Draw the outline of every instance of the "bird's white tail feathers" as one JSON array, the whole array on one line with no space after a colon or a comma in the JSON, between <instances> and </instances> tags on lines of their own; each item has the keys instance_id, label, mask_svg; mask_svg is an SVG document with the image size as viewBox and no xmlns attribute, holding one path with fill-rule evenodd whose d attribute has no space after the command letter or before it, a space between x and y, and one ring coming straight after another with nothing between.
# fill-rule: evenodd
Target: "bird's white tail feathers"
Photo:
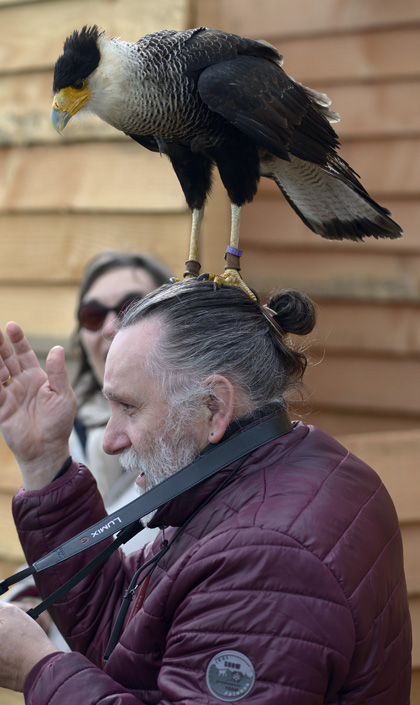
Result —
<instances>
[{"instance_id":1,"label":"bird's white tail feathers","mask_svg":"<svg viewBox=\"0 0 420 705\"><path fill-rule=\"evenodd\" d=\"M324 93L319 92L305 86L291 77L289 77L294 83L301 87L311 101L316 103L320 111L324 116L330 123L336 123L340 121L340 115L336 112L330 109L331 99Z\"/></svg>"},{"instance_id":2,"label":"bird's white tail feathers","mask_svg":"<svg viewBox=\"0 0 420 705\"><path fill-rule=\"evenodd\" d=\"M290 162L278 158L266 152L261 158L260 165L261 175L275 180L290 204L308 227L326 239L346 239L361 240L370 236L377 238L383 237L396 238L401 236L401 229L389 216L389 212L374 201L360 185L360 190L343 176L290 155Z\"/></svg>"}]
</instances>

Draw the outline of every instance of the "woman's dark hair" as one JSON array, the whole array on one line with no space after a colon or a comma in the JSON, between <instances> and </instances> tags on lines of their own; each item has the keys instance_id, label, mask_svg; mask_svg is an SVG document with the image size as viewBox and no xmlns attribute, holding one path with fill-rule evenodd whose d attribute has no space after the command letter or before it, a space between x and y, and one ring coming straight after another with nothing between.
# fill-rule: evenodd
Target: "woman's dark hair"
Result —
<instances>
[{"instance_id":1,"label":"woman's dark hair","mask_svg":"<svg viewBox=\"0 0 420 705\"><path fill-rule=\"evenodd\" d=\"M301 382L307 363L305 353L294 348L294 342L287 334L305 335L311 332L315 324L315 309L310 299L300 291L287 290L274 294L268 302L270 312L237 287L226 286L216 287L213 282L186 280L162 287L131 307L120 323L121 330L151 316L158 316L164 325L163 332L148 362L151 371L161 379L163 389L169 396L175 395L179 402L188 397L189 390L200 388L205 379L214 374L224 375L240 388L248 403L250 412L270 402L282 403L285 392Z\"/></svg>"},{"instance_id":2,"label":"woman's dark hair","mask_svg":"<svg viewBox=\"0 0 420 705\"><path fill-rule=\"evenodd\" d=\"M107 250L97 254L87 263L80 285L77 309L94 282L106 273L112 270L129 267L143 270L149 273L157 288L168 281L172 274L170 270L161 262L148 254ZM94 375L79 336L80 325L71 338L71 349L77 360L77 367L74 380L79 406L84 403L91 394L100 389L100 386Z\"/></svg>"}]
</instances>

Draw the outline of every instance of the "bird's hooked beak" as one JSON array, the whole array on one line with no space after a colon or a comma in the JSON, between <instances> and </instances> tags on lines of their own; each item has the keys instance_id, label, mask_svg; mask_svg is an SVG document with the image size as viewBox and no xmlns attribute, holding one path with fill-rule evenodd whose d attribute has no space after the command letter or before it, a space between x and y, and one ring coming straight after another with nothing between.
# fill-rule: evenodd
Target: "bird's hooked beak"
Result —
<instances>
[{"instance_id":1,"label":"bird's hooked beak","mask_svg":"<svg viewBox=\"0 0 420 705\"><path fill-rule=\"evenodd\" d=\"M52 105L51 120L54 127L60 135L63 130L72 117L82 108L87 104L91 96L90 92L84 83L83 88L77 88L69 86L58 91L54 96Z\"/></svg>"}]
</instances>

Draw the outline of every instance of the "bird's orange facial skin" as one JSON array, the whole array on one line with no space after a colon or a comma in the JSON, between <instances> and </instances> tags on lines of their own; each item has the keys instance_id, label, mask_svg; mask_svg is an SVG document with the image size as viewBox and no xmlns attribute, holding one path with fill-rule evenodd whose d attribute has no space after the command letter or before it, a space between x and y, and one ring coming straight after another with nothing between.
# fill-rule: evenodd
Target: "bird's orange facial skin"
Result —
<instances>
[{"instance_id":1,"label":"bird's orange facial skin","mask_svg":"<svg viewBox=\"0 0 420 705\"><path fill-rule=\"evenodd\" d=\"M54 95L52 107L52 121L56 130L61 133L68 122L79 110L85 106L90 99L91 93L84 83L83 88L74 88L72 85L62 89Z\"/></svg>"}]
</instances>

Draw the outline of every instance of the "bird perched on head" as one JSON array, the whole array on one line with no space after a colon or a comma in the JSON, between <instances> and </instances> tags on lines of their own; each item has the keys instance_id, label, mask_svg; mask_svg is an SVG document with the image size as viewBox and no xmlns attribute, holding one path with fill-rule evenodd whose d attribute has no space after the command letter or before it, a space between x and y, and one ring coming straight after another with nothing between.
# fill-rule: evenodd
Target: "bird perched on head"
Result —
<instances>
[{"instance_id":1,"label":"bird perched on head","mask_svg":"<svg viewBox=\"0 0 420 705\"><path fill-rule=\"evenodd\" d=\"M210 190L212 169L216 165L231 202L232 214L230 241L226 254L227 266L224 276L229 283L239 278L239 221L242 205L253 200L261 176L273 179L299 217L314 232L328 239L398 238L402 229L389 217L390 213L371 198L350 166L337 154L338 138L331 124L339 120L338 115L330 110L328 97L305 87L288 76L282 68L282 57L275 48L267 43L204 27L182 31L164 30L147 35L134 44L108 37L95 26L85 26L65 39L63 54L57 60L54 72L52 122L60 133L73 115L81 110L92 112L148 149L165 154L169 157L192 213L192 230L187 271L198 274L198 237L205 201Z\"/></svg>"}]
</instances>

